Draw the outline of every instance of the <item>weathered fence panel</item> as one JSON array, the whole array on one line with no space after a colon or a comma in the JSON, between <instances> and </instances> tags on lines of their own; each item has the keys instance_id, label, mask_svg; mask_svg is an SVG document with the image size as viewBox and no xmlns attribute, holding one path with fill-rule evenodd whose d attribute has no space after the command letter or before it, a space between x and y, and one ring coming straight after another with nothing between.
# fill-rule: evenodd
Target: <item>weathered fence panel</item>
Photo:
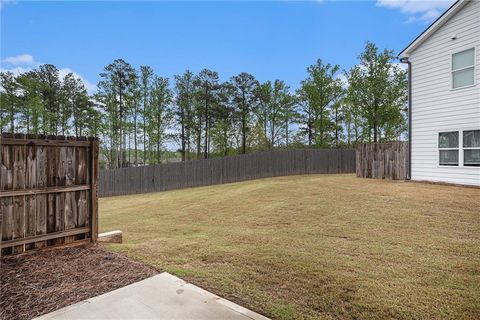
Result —
<instances>
[{"instance_id":1,"label":"weathered fence panel","mask_svg":"<svg viewBox=\"0 0 480 320\"><path fill-rule=\"evenodd\" d=\"M228 183L261 178L290 175L322 173L355 173L355 149L296 149L294 150L274 151L209 159L135 167L106 170L100 170L99 189L99 196L112 196L161 191L191 187Z\"/></svg>"},{"instance_id":2,"label":"weathered fence panel","mask_svg":"<svg viewBox=\"0 0 480 320\"><path fill-rule=\"evenodd\" d=\"M401 180L406 180L408 175L408 142L390 142L392 143L358 144L356 147L356 173L357 177L382 179Z\"/></svg>"},{"instance_id":3,"label":"weathered fence panel","mask_svg":"<svg viewBox=\"0 0 480 320\"><path fill-rule=\"evenodd\" d=\"M15 254L50 246L81 243L95 240L98 233L98 211L97 196L98 166L98 140L94 138L32 135L14 134L3 134L0 138L0 255Z\"/></svg>"}]
</instances>

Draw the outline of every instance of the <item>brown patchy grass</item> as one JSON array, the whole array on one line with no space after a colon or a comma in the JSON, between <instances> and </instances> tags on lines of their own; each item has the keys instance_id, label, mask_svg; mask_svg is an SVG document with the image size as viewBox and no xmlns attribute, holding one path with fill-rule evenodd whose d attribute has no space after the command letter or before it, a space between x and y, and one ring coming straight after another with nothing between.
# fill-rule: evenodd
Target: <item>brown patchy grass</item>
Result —
<instances>
[{"instance_id":1,"label":"brown patchy grass","mask_svg":"<svg viewBox=\"0 0 480 320\"><path fill-rule=\"evenodd\" d=\"M480 189L407 182L395 182L361 179L348 175L310 175L266 179L230 184L158 193L107 198L100 199L100 224L102 231L121 229L124 233L124 244L108 246L110 250L118 251L160 269L165 270L275 319L461 319L480 319Z\"/></svg>"}]
</instances>

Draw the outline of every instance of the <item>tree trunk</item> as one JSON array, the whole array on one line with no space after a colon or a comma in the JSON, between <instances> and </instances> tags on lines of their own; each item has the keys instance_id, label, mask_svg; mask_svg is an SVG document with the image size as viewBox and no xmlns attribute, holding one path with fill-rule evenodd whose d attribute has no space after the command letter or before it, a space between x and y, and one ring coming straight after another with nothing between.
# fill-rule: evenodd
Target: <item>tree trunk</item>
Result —
<instances>
[{"instance_id":1,"label":"tree trunk","mask_svg":"<svg viewBox=\"0 0 480 320\"><path fill-rule=\"evenodd\" d=\"M13 134L15 129L14 122L14 112L13 108L14 109L12 105L12 107L10 117L10 122L11 120L10 127L11 133Z\"/></svg>"},{"instance_id":2,"label":"tree trunk","mask_svg":"<svg viewBox=\"0 0 480 320\"><path fill-rule=\"evenodd\" d=\"M119 118L120 122L119 129L119 144L118 163L118 167L122 167L123 165L122 153L123 139L123 114L122 97L121 78L120 76L119 95Z\"/></svg>"},{"instance_id":3,"label":"tree trunk","mask_svg":"<svg viewBox=\"0 0 480 320\"><path fill-rule=\"evenodd\" d=\"M247 113L246 108L245 97L245 93L246 92L242 91L242 154L246 154L246 119Z\"/></svg>"},{"instance_id":4,"label":"tree trunk","mask_svg":"<svg viewBox=\"0 0 480 320\"><path fill-rule=\"evenodd\" d=\"M146 110L147 98L146 90L148 90L148 89L145 85L144 89L144 93L143 110L143 165L146 165L148 160L147 157L146 135L147 134L146 125L146 118L147 114Z\"/></svg>"},{"instance_id":5,"label":"tree trunk","mask_svg":"<svg viewBox=\"0 0 480 320\"><path fill-rule=\"evenodd\" d=\"M270 142L270 149L272 149L274 148L275 132L275 118L273 118L271 123L271 127Z\"/></svg>"},{"instance_id":6,"label":"tree trunk","mask_svg":"<svg viewBox=\"0 0 480 320\"><path fill-rule=\"evenodd\" d=\"M190 129L188 128L186 128L186 154L187 152L186 159L189 160L190 160Z\"/></svg>"},{"instance_id":7,"label":"tree trunk","mask_svg":"<svg viewBox=\"0 0 480 320\"><path fill-rule=\"evenodd\" d=\"M320 113L320 145L323 149L323 139L324 135L323 118L323 108Z\"/></svg>"},{"instance_id":8,"label":"tree trunk","mask_svg":"<svg viewBox=\"0 0 480 320\"><path fill-rule=\"evenodd\" d=\"M224 156L227 156L228 154L228 138L226 126L225 127L223 132L224 144Z\"/></svg>"},{"instance_id":9,"label":"tree trunk","mask_svg":"<svg viewBox=\"0 0 480 320\"><path fill-rule=\"evenodd\" d=\"M289 141L289 125L288 118L285 122L285 126L286 138L286 146L288 149Z\"/></svg>"},{"instance_id":10,"label":"tree trunk","mask_svg":"<svg viewBox=\"0 0 480 320\"><path fill-rule=\"evenodd\" d=\"M373 137L374 143L377 143L378 141L378 134L377 129L378 131L377 116L377 112L378 108L376 104L374 106L373 126L373 130L374 138Z\"/></svg>"},{"instance_id":11,"label":"tree trunk","mask_svg":"<svg viewBox=\"0 0 480 320\"><path fill-rule=\"evenodd\" d=\"M308 110L308 142L308 146L311 147L312 143L312 120L311 109L309 105Z\"/></svg>"},{"instance_id":12,"label":"tree trunk","mask_svg":"<svg viewBox=\"0 0 480 320\"><path fill-rule=\"evenodd\" d=\"M181 151L182 161L183 163L186 159L185 150L185 126L184 111L184 107L180 107L181 119Z\"/></svg>"},{"instance_id":13,"label":"tree trunk","mask_svg":"<svg viewBox=\"0 0 480 320\"><path fill-rule=\"evenodd\" d=\"M197 132L196 143L197 141L197 154L196 159L200 159L201 155L201 121L200 121Z\"/></svg>"},{"instance_id":14,"label":"tree trunk","mask_svg":"<svg viewBox=\"0 0 480 320\"><path fill-rule=\"evenodd\" d=\"M335 108L335 147L338 147L338 108Z\"/></svg>"},{"instance_id":15,"label":"tree trunk","mask_svg":"<svg viewBox=\"0 0 480 320\"><path fill-rule=\"evenodd\" d=\"M128 137L128 158L126 162L126 166L130 167L131 155L131 137L129 132Z\"/></svg>"},{"instance_id":16,"label":"tree trunk","mask_svg":"<svg viewBox=\"0 0 480 320\"><path fill-rule=\"evenodd\" d=\"M208 157L208 137L209 123L208 104L208 88L206 85L205 90L205 111L204 109L205 115L205 128L204 147L204 159L207 159Z\"/></svg>"},{"instance_id":17,"label":"tree trunk","mask_svg":"<svg viewBox=\"0 0 480 320\"><path fill-rule=\"evenodd\" d=\"M135 103L134 112L134 165L137 166L138 164L138 159L137 140L137 106Z\"/></svg>"}]
</instances>

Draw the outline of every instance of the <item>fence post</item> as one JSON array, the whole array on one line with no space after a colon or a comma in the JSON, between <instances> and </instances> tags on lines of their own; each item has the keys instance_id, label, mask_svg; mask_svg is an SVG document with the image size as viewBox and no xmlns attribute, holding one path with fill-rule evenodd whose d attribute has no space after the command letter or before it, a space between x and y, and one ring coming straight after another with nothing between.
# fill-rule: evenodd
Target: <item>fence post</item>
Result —
<instances>
[{"instance_id":1,"label":"fence post","mask_svg":"<svg viewBox=\"0 0 480 320\"><path fill-rule=\"evenodd\" d=\"M98 186L98 180L99 170L98 163L99 143L98 139L93 138L91 141L91 162L90 164L91 168L90 173L91 171L91 214L92 218L91 225L91 236L92 242L96 242L98 237L98 192L97 188Z\"/></svg>"}]
</instances>

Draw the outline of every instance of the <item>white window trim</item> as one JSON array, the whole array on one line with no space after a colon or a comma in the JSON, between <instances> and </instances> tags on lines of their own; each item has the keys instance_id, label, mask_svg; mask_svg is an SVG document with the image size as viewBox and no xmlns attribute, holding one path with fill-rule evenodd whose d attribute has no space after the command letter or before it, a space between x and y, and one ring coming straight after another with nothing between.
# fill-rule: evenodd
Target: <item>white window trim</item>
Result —
<instances>
[{"instance_id":1,"label":"white window trim","mask_svg":"<svg viewBox=\"0 0 480 320\"><path fill-rule=\"evenodd\" d=\"M451 52L450 57L450 90L457 90L471 87L476 86L476 81L477 83L476 76L476 46L472 46L474 47L465 47L461 49ZM474 58L473 65L454 70L453 69L453 55L459 53L460 53L465 51L473 49L473 56ZM454 72L460 71L468 69L473 67L473 84L466 85L461 87L454 88L453 85L453 76Z\"/></svg>"},{"instance_id":2,"label":"white window trim","mask_svg":"<svg viewBox=\"0 0 480 320\"><path fill-rule=\"evenodd\" d=\"M438 131L436 136L437 158L437 168L463 168L479 170L480 167L476 166L464 166L464 150L472 150L480 149L480 147L463 147L463 131L475 131L480 130L480 128L476 128L472 128L457 130L448 130ZM458 132L458 139L459 141L458 148L439 148L439 141L440 133L448 133L450 132ZM459 153L458 158L458 165L440 165L440 150L458 150Z\"/></svg>"},{"instance_id":3,"label":"white window trim","mask_svg":"<svg viewBox=\"0 0 480 320\"><path fill-rule=\"evenodd\" d=\"M459 130L453 130L449 131L442 131L437 133L437 142L436 140L438 152L437 155L437 165L440 167L459 167L459 166L464 163L460 161L460 154L461 156L460 148L461 144L462 146L460 139L461 139ZM440 136L441 133L456 133L459 135L458 138L458 147L456 148L442 148L439 146ZM443 151L448 151L450 150L456 150L458 153L458 164L456 165L444 165L440 164L440 152Z\"/></svg>"},{"instance_id":4,"label":"white window trim","mask_svg":"<svg viewBox=\"0 0 480 320\"><path fill-rule=\"evenodd\" d=\"M462 143L461 147L462 153L462 167L471 168L480 168L479 166L465 166L464 161L464 151L467 150L480 150L480 147L464 147L463 144L463 132L468 131L479 131L480 129L479 127L478 129L464 130L461 131L462 137Z\"/></svg>"}]
</instances>

